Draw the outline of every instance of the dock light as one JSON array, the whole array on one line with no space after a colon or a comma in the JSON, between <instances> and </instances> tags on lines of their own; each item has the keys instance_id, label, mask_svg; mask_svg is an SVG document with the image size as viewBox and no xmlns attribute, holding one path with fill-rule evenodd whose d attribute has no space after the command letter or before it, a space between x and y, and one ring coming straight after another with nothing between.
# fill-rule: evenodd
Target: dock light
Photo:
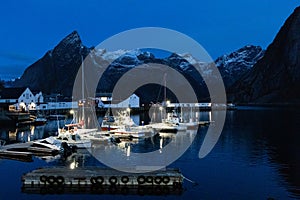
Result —
<instances>
[{"instance_id":1,"label":"dock light","mask_svg":"<svg viewBox=\"0 0 300 200\"><path fill-rule=\"evenodd\" d=\"M166 103L167 106L171 104L170 100L167 100Z\"/></svg>"},{"instance_id":2,"label":"dock light","mask_svg":"<svg viewBox=\"0 0 300 200\"><path fill-rule=\"evenodd\" d=\"M74 160L71 164L70 162L70 169L72 169L72 170L78 167L78 163Z\"/></svg>"},{"instance_id":3,"label":"dock light","mask_svg":"<svg viewBox=\"0 0 300 200\"><path fill-rule=\"evenodd\" d=\"M72 108L69 113L73 115L74 114L74 110Z\"/></svg>"}]
</instances>

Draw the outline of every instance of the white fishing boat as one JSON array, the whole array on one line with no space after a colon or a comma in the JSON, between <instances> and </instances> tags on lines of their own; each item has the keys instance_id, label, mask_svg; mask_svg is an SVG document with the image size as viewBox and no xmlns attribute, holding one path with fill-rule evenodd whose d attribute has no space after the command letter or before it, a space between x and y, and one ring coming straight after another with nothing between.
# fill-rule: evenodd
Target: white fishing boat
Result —
<instances>
[{"instance_id":1,"label":"white fishing boat","mask_svg":"<svg viewBox=\"0 0 300 200\"><path fill-rule=\"evenodd\" d=\"M179 123L179 125L184 127L185 125L186 129L191 130L192 129L196 129L199 125L199 123L198 122L194 122L190 121L192 122L185 122Z\"/></svg>"},{"instance_id":2,"label":"white fishing boat","mask_svg":"<svg viewBox=\"0 0 300 200\"><path fill-rule=\"evenodd\" d=\"M82 139L82 136L77 133L69 134L71 133L63 134L63 133L56 137L57 140L63 141L61 142L65 142L70 146L76 146L78 148L91 148L91 140L89 139Z\"/></svg>"},{"instance_id":3,"label":"white fishing boat","mask_svg":"<svg viewBox=\"0 0 300 200\"><path fill-rule=\"evenodd\" d=\"M154 129L155 132L160 132L177 133L178 131L182 131L187 129L183 127L178 126L180 125L165 123L153 123L155 124L145 125L148 127Z\"/></svg>"},{"instance_id":4,"label":"white fishing boat","mask_svg":"<svg viewBox=\"0 0 300 200\"><path fill-rule=\"evenodd\" d=\"M140 138L145 137L145 132L140 130L133 130L128 126L121 128L110 131L114 136L119 137L127 137Z\"/></svg>"},{"instance_id":5,"label":"white fishing boat","mask_svg":"<svg viewBox=\"0 0 300 200\"><path fill-rule=\"evenodd\" d=\"M63 142L59 140L54 137L53 138L52 136L47 138L34 141L33 142L32 146L38 147L51 149L60 151L61 149L62 143Z\"/></svg>"},{"instance_id":6,"label":"white fishing boat","mask_svg":"<svg viewBox=\"0 0 300 200\"><path fill-rule=\"evenodd\" d=\"M198 121L194 121L193 118L194 118L193 111L192 107L190 107L190 111L189 118L188 122L184 121L182 116L179 123L180 126L184 126L187 127L188 130L193 130L198 128L199 124L199 122ZM183 113L182 111L182 107L181 110L181 114Z\"/></svg>"},{"instance_id":7,"label":"white fishing boat","mask_svg":"<svg viewBox=\"0 0 300 200\"><path fill-rule=\"evenodd\" d=\"M105 116L102 121L101 128L102 131L109 131L118 129L122 129L125 126L136 126L136 125L130 117L129 113L126 111L122 111L117 113L117 116Z\"/></svg>"},{"instance_id":8,"label":"white fishing boat","mask_svg":"<svg viewBox=\"0 0 300 200\"><path fill-rule=\"evenodd\" d=\"M161 123L156 123L148 125L146 126L152 128L157 132L161 132L176 133L179 131L183 131L187 130L187 126L184 126L180 124L180 120L181 121L179 117L175 111L172 111L172 113L167 113L167 116L164 120L163 118Z\"/></svg>"},{"instance_id":9,"label":"white fishing boat","mask_svg":"<svg viewBox=\"0 0 300 200\"><path fill-rule=\"evenodd\" d=\"M73 123L67 124L65 125L66 129L63 129L59 130L59 134L73 134L75 133L81 135L94 133L98 131L99 130L95 128L93 129L87 129L82 127L84 127L83 124L85 122L81 121L80 123Z\"/></svg>"},{"instance_id":10,"label":"white fishing boat","mask_svg":"<svg viewBox=\"0 0 300 200\"><path fill-rule=\"evenodd\" d=\"M93 143L98 143L109 142L111 138L111 136L109 132L101 131L97 132L95 132L88 134L81 135L82 139L86 139L91 141Z\"/></svg>"},{"instance_id":11,"label":"white fishing boat","mask_svg":"<svg viewBox=\"0 0 300 200\"><path fill-rule=\"evenodd\" d=\"M183 131L187 130L187 127L185 126L181 126L180 123L181 120L177 113L176 113L174 109L171 113L166 113L165 112L166 116L164 119L161 111L161 115L161 123L154 123L146 126L146 127L154 129L154 131L159 132L176 133L179 131ZM165 85L164 90L164 102L161 104L166 108L164 109L165 111L168 104L169 104L166 97L166 90L167 86L166 79L167 74L165 74L164 77L164 81ZM160 110L162 111L163 109ZM160 107L162 108L164 107Z\"/></svg>"}]
</instances>

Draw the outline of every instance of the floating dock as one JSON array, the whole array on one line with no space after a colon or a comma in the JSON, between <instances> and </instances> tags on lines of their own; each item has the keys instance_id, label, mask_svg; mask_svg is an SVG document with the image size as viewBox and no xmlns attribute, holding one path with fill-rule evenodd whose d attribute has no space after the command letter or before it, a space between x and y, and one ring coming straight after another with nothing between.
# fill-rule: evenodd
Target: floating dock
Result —
<instances>
[{"instance_id":1,"label":"floating dock","mask_svg":"<svg viewBox=\"0 0 300 200\"><path fill-rule=\"evenodd\" d=\"M18 143L1 146L0 151L0 158L10 159L15 160L26 162L32 162L32 156L54 156L60 153L59 152L58 150L57 150L45 148L37 147L33 145L33 142L27 142L25 143Z\"/></svg>"},{"instance_id":2,"label":"floating dock","mask_svg":"<svg viewBox=\"0 0 300 200\"><path fill-rule=\"evenodd\" d=\"M151 194L155 195L170 194L181 194L182 190L183 177L178 169L169 169L143 173L131 173L123 172L107 168L93 167L88 167L71 169L64 167L56 167L52 168L44 168L35 170L22 176L22 180L23 184L22 191L26 193L94 193L121 194L125 193L128 194Z\"/></svg>"},{"instance_id":3,"label":"floating dock","mask_svg":"<svg viewBox=\"0 0 300 200\"><path fill-rule=\"evenodd\" d=\"M206 126L210 124L211 123L213 123L213 121L200 121L197 123L201 126Z\"/></svg>"},{"instance_id":4,"label":"floating dock","mask_svg":"<svg viewBox=\"0 0 300 200\"><path fill-rule=\"evenodd\" d=\"M0 150L0 158L15 160L25 162L31 162L33 161L32 157L32 153L26 152L16 152L4 150Z\"/></svg>"}]
</instances>

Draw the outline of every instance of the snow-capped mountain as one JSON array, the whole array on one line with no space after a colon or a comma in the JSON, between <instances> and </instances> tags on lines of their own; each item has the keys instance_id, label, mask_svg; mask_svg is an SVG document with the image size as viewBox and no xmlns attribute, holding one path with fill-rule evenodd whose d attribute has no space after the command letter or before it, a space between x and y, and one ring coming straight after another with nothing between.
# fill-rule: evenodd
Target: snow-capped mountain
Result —
<instances>
[{"instance_id":1,"label":"snow-capped mountain","mask_svg":"<svg viewBox=\"0 0 300 200\"><path fill-rule=\"evenodd\" d=\"M218 68L223 78L225 85L225 86L229 87L230 86L240 77L252 68L257 62L259 60L264 56L265 51L259 46L248 45L238 50L227 55L224 55L216 59L215 64Z\"/></svg>"},{"instance_id":2,"label":"snow-capped mountain","mask_svg":"<svg viewBox=\"0 0 300 200\"><path fill-rule=\"evenodd\" d=\"M21 78L15 82L14 86L25 86L29 87L33 90L40 90L46 93L59 93L67 96L71 96L74 83L77 73L81 64L82 57L87 59L87 64L96 71L86 81L96 80L104 66L109 66L103 75L99 82L97 91L112 91L116 83L121 77L121 76L134 67L140 65L144 64L147 73L147 67L151 63L167 65L173 68L182 74L190 83L194 89L198 93L202 95L201 99L205 99L208 94L207 88L201 76L207 76L213 78L211 71L209 68L210 63L204 63L198 60L188 53L179 55L174 53L166 58L156 58L152 53L139 50L126 50L108 51L104 49L91 48L85 47L82 43L78 33L74 31L60 42L54 49L49 51L39 60L27 68ZM264 51L259 47L251 46L247 46L239 50L228 55L224 55L216 60L216 64L224 78L225 85L231 85L234 80L238 79L240 75L253 66L255 62L262 57ZM152 96L146 94L145 89L136 92L143 98L150 99L157 99L157 91L160 87L152 85L147 87L148 93L152 93ZM196 69L201 70L201 75L200 75Z\"/></svg>"}]
</instances>

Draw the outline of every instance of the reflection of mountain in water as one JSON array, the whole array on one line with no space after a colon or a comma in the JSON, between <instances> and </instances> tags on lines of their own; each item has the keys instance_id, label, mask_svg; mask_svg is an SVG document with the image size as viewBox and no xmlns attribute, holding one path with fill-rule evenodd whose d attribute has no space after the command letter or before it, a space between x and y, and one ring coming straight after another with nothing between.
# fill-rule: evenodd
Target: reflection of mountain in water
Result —
<instances>
[{"instance_id":1,"label":"reflection of mountain in water","mask_svg":"<svg viewBox=\"0 0 300 200\"><path fill-rule=\"evenodd\" d=\"M252 110L245 110L236 112L232 111L229 111L227 117L227 122L224 129L223 134L219 142L224 149L231 149L234 159L245 159L241 162L249 163L252 167L261 167L263 166L269 168L269 166L281 177L277 180L280 185L284 185L287 190L294 195L300 197L300 175L299 171L300 167L300 156L299 158L300 147L299 143L300 139L300 134L299 136L300 129L296 122L300 120L300 112L292 109L264 109ZM265 171L261 173L267 178L269 173Z\"/></svg>"},{"instance_id":2,"label":"reflection of mountain in water","mask_svg":"<svg viewBox=\"0 0 300 200\"><path fill-rule=\"evenodd\" d=\"M300 139L300 129L298 124L293 122L294 120L300 122L300 113L290 110L286 111L279 111L278 115L270 116L270 121L273 125L267 128L271 131L266 131L266 137L271 149L273 150L269 154L270 158L270 162L279 164L277 169L280 176L282 176L289 185L288 190L292 193L300 197L300 155L299 157L300 147L299 143Z\"/></svg>"}]
</instances>

